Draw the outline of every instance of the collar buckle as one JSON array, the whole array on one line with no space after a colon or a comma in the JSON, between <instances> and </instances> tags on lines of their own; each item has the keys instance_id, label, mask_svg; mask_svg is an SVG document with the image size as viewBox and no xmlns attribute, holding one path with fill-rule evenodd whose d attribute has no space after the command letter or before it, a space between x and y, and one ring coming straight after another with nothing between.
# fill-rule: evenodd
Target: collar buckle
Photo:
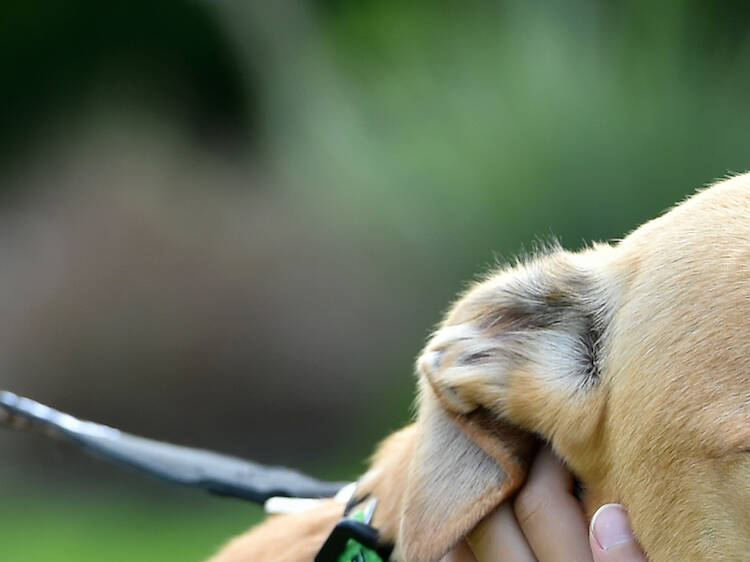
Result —
<instances>
[{"instance_id":1,"label":"collar buckle","mask_svg":"<svg viewBox=\"0 0 750 562\"><path fill-rule=\"evenodd\" d=\"M370 524L378 500L372 498L363 509L341 519L336 525L316 556L313 562L388 562L392 551L392 546L382 544L379 540L379 531Z\"/></svg>"}]
</instances>

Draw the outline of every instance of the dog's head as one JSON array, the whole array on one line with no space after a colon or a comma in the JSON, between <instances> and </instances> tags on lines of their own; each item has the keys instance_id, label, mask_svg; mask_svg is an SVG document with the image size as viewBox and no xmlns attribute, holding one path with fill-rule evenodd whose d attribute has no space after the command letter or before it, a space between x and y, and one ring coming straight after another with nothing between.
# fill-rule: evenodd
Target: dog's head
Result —
<instances>
[{"instance_id":1,"label":"dog's head","mask_svg":"<svg viewBox=\"0 0 750 562\"><path fill-rule=\"evenodd\" d=\"M742 559L750 549L750 176L740 176L712 187L637 230L617 245L601 245L577 254L555 249L522 265L494 274L471 289L454 305L418 360L420 390L417 435L402 505L398 545L400 556L411 562L436 561L488 513L521 485L538 438L549 442L587 487L586 502L590 510L607 501L620 501L628 508L635 533L653 560Z\"/></svg>"}]
</instances>

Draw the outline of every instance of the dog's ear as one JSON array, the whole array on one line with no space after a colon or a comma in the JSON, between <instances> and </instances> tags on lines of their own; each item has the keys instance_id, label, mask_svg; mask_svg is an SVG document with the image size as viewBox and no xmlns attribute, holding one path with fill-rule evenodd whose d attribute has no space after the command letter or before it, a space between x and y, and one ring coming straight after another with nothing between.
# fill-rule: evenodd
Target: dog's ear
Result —
<instances>
[{"instance_id":1,"label":"dog's ear","mask_svg":"<svg viewBox=\"0 0 750 562\"><path fill-rule=\"evenodd\" d=\"M485 410L478 410L465 416L452 415L442 407L430 387L426 386L422 390L415 448L412 453L411 464L402 505L401 522L397 543L403 559L410 562L433 562L439 559L493 509L516 491L525 478L527 464L536 446L535 438L518 428L496 419Z\"/></svg>"},{"instance_id":2,"label":"dog's ear","mask_svg":"<svg viewBox=\"0 0 750 562\"><path fill-rule=\"evenodd\" d=\"M536 445L535 433L554 441L553 430L581 415L582 397L597 384L600 346L606 313L600 280L590 264L598 262L593 249L584 255L558 251L495 275L478 284L455 304L417 362L420 381L417 445L414 450L403 501L399 543L403 558L411 562L434 562L447 552L486 515L521 486Z\"/></svg>"}]
</instances>

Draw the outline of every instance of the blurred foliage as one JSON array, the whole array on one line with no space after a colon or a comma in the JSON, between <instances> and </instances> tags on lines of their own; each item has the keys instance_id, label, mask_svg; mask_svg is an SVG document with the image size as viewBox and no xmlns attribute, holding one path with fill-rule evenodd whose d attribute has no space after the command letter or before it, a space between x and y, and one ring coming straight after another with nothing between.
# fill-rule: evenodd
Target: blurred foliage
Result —
<instances>
[{"instance_id":1,"label":"blurred foliage","mask_svg":"<svg viewBox=\"0 0 750 562\"><path fill-rule=\"evenodd\" d=\"M0 112L0 157L16 154L18 149L47 132L51 122L63 128L72 124L69 113L77 114L92 97L104 95L134 99L141 103L149 99L158 100L172 112L180 115L189 131L206 136L247 135L253 119L249 109L253 104L251 74L241 64L231 46L231 41L221 27L215 10L208 3L165 0L148 0L102 2L79 0L62 3L51 0L6 0L2 4L0 22L0 66L3 70Z\"/></svg>"},{"instance_id":2,"label":"blurred foliage","mask_svg":"<svg viewBox=\"0 0 750 562\"><path fill-rule=\"evenodd\" d=\"M268 462L297 465L332 478L355 478L376 440L410 419L413 356L453 295L478 272L556 235L568 248L619 237L712 180L747 168L750 155L750 29L748 4L732 3L576 0L571 2L418 2L317 0L313 2L57 2L12 0L1 8L0 179L0 368L9 387L79 415L159 438L215 448ZM244 505L203 502L165 492L157 510L146 498L100 491L120 488L158 498L157 487L82 460L68 448L48 450L39 440L1 434L0 445L12 459L1 488L8 559L108 559L198 559L248 523Z\"/></svg>"},{"instance_id":3,"label":"blurred foliage","mask_svg":"<svg viewBox=\"0 0 750 562\"><path fill-rule=\"evenodd\" d=\"M390 3L340 4L325 22L318 58L302 48L287 80L305 81L304 100L295 96L279 111L282 124L270 130L290 134L281 140L280 159L289 159L290 146L300 158L301 178L321 177L320 184L336 192L332 197L366 212L374 229L384 221L414 235L408 223L417 221L431 248L472 248L470 269L492 250L514 253L520 241L553 233L575 247L585 240L617 237L700 185L746 165L748 114L743 107L750 81L745 69L750 48L746 29L727 36L741 14L713 11L700 3L613 4L604 2L544 3L509 1L500 3L449 3L438 12L419 4L396 7ZM331 80L319 80L320 60L330 60ZM305 189L318 200L321 193Z\"/></svg>"}]
</instances>

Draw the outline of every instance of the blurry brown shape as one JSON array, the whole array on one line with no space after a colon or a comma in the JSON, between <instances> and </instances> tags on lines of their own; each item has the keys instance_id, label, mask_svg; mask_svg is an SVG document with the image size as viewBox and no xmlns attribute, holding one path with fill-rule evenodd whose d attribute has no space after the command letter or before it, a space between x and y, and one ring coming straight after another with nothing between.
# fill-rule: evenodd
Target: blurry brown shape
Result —
<instances>
[{"instance_id":1,"label":"blurry brown shape","mask_svg":"<svg viewBox=\"0 0 750 562\"><path fill-rule=\"evenodd\" d=\"M106 127L84 141L45 153L27 173L13 180L23 184L23 197L7 200L0 212L0 309L2 385L83 417L153 437L218 449L265 461L292 464L326 457L363 429L358 410L388 382L400 377L408 388L411 384L409 358L402 373L386 372L399 345L399 318L407 308L388 287L383 265L369 258L342 233L330 231L279 191L263 188L263 180L247 168L220 162L151 131L112 134Z\"/></svg>"}]
</instances>

